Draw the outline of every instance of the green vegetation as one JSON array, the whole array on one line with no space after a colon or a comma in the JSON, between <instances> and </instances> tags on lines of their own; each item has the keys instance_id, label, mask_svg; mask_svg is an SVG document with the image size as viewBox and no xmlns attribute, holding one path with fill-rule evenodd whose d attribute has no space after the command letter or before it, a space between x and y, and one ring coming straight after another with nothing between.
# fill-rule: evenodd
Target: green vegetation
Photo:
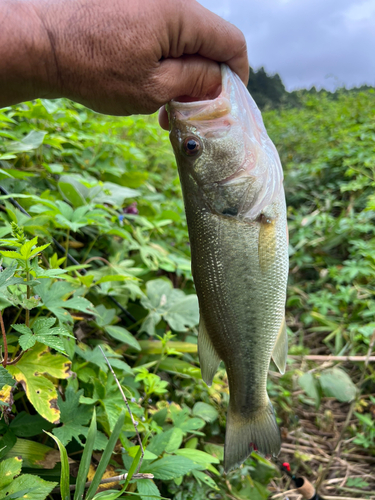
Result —
<instances>
[{"instance_id":1,"label":"green vegetation","mask_svg":"<svg viewBox=\"0 0 375 500\"><path fill-rule=\"evenodd\" d=\"M0 498L62 499L82 497L85 480L93 481L84 498L171 498L179 500L214 498L265 499L287 487L276 466L253 452L242 468L224 477L222 465L228 387L224 369L220 369L210 389L201 380L197 353L198 306L191 275L188 238L177 172L167 134L159 129L155 117L115 118L102 116L67 101L36 101L0 111L0 184L31 216L17 209L6 194L0 197L0 227L2 270L0 277L0 307L3 318L0 377ZM298 108L265 112L264 120L284 164L290 236L290 275L287 308L291 356L286 374L281 377L271 371L269 389L286 441L306 427L306 414L313 415L311 436L343 430L342 452L370 458L375 457L374 383L375 372L370 363L336 362L318 363L301 359L306 354L367 356L375 328L375 212L374 179L375 93L371 91L343 94L333 100L323 95L302 96ZM284 451L280 458L290 461L295 472L317 477L321 463L303 447ZM361 498L373 489L372 479L361 480L351 474L336 492L363 490ZM119 489L112 483L104 493L95 492L104 472L106 477L130 473ZM135 425L100 349L107 357L128 400ZM353 417L348 426L342 429L349 402ZM145 454L139 471L141 452L135 429L141 436ZM69 492L69 485L76 485L76 492ZM152 474L154 479L135 475Z\"/></svg>"}]
</instances>

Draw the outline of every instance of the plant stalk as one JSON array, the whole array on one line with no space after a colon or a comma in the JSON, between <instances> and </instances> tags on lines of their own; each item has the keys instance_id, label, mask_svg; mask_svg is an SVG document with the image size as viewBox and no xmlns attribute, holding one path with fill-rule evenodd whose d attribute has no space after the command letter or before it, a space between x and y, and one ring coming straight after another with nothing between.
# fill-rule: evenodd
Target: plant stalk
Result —
<instances>
[{"instance_id":1,"label":"plant stalk","mask_svg":"<svg viewBox=\"0 0 375 500\"><path fill-rule=\"evenodd\" d=\"M117 476L109 477L102 479L99 484L106 484L114 482L118 482L127 479L128 473L127 473ZM137 473L132 476L132 479L152 479L154 478L153 474L147 473ZM70 491L74 491L76 489L76 485L70 485L69 487ZM56 487L52 492L52 493L56 493L60 492L60 487ZM89 481L85 483L85 488L87 488L91 485L92 481Z\"/></svg>"},{"instance_id":2,"label":"plant stalk","mask_svg":"<svg viewBox=\"0 0 375 500\"><path fill-rule=\"evenodd\" d=\"M4 347L4 358L2 363L4 368L7 366L8 356L8 348L7 344L6 333L4 325L3 318L1 310L0 311L0 325L3 339Z\"/></svg>"},{"instance_id":3,"label":"plant stalk","mask_svg":"<svg viewBox=\"0 0 375 500\"><path fill-rule=\"evenodd\" d=\"M99 344L99 349L101 350L102 354L106 361L115 380L120 392L123 399L125 403L133 425L136 433L141 452L141 457L136 471L133 477L138 473L142 464L143 459L144 455L144 451L142 441L137 427L137 423L135 421L129 405L128 401L119 381L112 367L101 346Z\"/></svg>"}]
</instances>

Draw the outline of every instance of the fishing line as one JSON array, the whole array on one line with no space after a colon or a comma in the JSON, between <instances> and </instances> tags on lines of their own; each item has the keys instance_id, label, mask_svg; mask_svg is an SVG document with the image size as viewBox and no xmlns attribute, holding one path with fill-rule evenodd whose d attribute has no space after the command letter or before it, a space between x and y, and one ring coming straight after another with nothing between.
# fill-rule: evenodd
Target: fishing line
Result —
<instances>
[{"instance_id":1,"label":"fishing line","mask_svg":"<svg viewBox=\"0 0 375 500\"><path fill-rule=\"evenodd\" d=\"M0 186L0 191L5 195L9 197L9 201L18 209L25 215L30 218L31 218L30 214L13 198L9 194L6 189ZM110 295L106 295L112 303L118 307L126 316L130 320L135 324L136 320L131 313L124 308L115 298ZM67 254L65 249L56 239L52 237L53 244L59 249L62 253L67 255L67 259L74 265L81 265L75 258L68 253ZM80 271L82 275L86 275L87 271L85 269L81 269Z\"/></svg>"}]
</instances>

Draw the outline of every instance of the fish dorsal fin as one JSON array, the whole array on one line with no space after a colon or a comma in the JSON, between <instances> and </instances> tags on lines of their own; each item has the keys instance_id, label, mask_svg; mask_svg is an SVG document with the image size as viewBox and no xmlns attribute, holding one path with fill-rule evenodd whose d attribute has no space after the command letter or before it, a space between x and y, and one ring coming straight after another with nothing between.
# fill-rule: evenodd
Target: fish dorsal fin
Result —
<instances>
[{"instance_id":1,"label":"fish dorsal fin","mask_svg":"<svg viewBox=\"0 0 375 500\"><path fill-rule=\"evenodd\" d=\"M199 331L198 336L198 351L202 375L202 378L207 385L211 386L214 377L217 371L220 362L220 358L217 353L208 335L204 321L202 315L200 315Z\"/></svg>"},{"instance_id":2,"label":"fish dorsal fin","mask_svg":"<svg viewBox=\"0 0 375 500\"><path fill-rule=\"evenodd\" d=\"M284 317L276 340L272 354L272 358L278 369L281 374L285 374L287 356L288 350L288 340L286 326L285 317Z\"/></svg>"}]
</instances>

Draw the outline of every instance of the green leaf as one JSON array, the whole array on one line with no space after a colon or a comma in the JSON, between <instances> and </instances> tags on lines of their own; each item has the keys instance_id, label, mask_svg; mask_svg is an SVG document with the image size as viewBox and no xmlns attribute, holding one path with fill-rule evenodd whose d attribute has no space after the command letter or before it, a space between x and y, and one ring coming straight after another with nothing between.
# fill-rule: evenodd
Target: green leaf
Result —
<instances>
[{"instance_id":1,"label":"green leaf","mask_svg":"<svg viewBox=\"0 0 375 500\"><path fill-rule=\"evenodd\" d=\"M25 260L29 259L31 252L32 247L36 245L38 240L38 238L36 237L31 240L26 241L20 248L19 251Z\"/></svg>"},{"instance_id":2,"label":"green leaf","mask_svg":"<svg viewBox=\"0 0 375 500\"><path fill-rule=\"evenodd\" d=\"M23 463L23 467L45 469L53 469L60 458L59 452L53 448L37 442L25 439L18 438L14 445L7 454L7 457L15 457L19 456L22 457Z\"/></svg>"},{"instance_id":3,"label":"green leaf","mask_svg":"<svg viewBox=\"0 0 375 500\"><path fill-rule=\"evenodd\" d=\"M0 489L0 495L2 499L29 498L33 500L45 500L47 496L57 484L57 483L48 482L36 476L29 474L23 474L15 479L14 481L5 487Z\"/></svg>"},{"instance_id":4,"label":"green leaf","mask_svg":"<svg viewBox=\"0 0 375 500\"><path fill-rule=\"evenodd\" d=\"M118 326L106 326L105 331L112 337L117 340L134 348L139 351L141 350L139 343L136 339L129 331L122 327Z\"/></svg>"},{"instance_id":5,"label":"green leaf","mask_svg":"<svg viewBox=\"0 0 375 500\"><path fill-rule=\"evenodd\" d=\"M85 426L90 421L92 414L92 410L89 406L80 404L79 401L80 397L83 393L83 388L77 392L75 392L72 386L68 386L65 392L65 402L59 394L58 399L58 403L60 410L60 419L63 425L52 430L53 434L59 438L63 445L67 445L73 438L77 440L80 445L84 446L79 436L88 436L89 428ZM95 434L96 436L94 448L98 450L104 449L108 441L106 437L99 430Z\"/></svg>"},{"instance_id":6,"label":"green leaf","mask_svg":"<svg viewBox=\"0 0 375 500\"><path fill-rule=\"evenodd\" d=\"M263 485L256 481L253 481L250 476L247 476L245 480L245 487L240 490L236 495L239 499L248 500L248 499L255 500L264 500L269 497L270 493Z\"/></svg>"},{"instance_id":7,"label":"green leaf","mask_svg":"<svg viewBox=\"0 0 375 500\"><path fill-rule=\"evenodd\" d=\"M13 251L0 251L0 255L12 259L22 260L22 261L26 260L20 253Z\"/></svg>"},{"instance_id":8,"label":"green leaf","mask_svg":"<svg viewBox=\"0 0 375 500\"><path fill-rule=\"evenodd\" d=\"M131 480L135 472L138 468L141 459L142 453L140 446L138 450L138 451L132 462L130 467L128 473L127 477L121 491L125 491ZM145 437L142 444L144 448L147 437Z\"/></svg>"},{"instance_id":9,"label":"green leaf","mask_svg":"<svg viewBox=\"0 0 375 500\"><path fill-rule=\"evenodd\" d=\"M57 393L54 385L51 380L42 375L45 373L52 377L60 379L67 379L70 375L70 370L71 362L63 356L59 354L51 355L47 347L37 343L32 350L26 352L20 360L14 365L8 366L8 370L18 382L22 384L29 400L41 416L52 423L59 423L60 412L57 405Z\"/></svg>"},{"instance_id":10,"label":"green leaf","mask_svg":"<svg viewBox=\"0 0 375 500\"><path fill-rule=\"evenodd\" d=\"M8 455L12 450L16 444L17 440L17 439L12 430L8 428L5 433L1 436L0 437L0 459Z\"/></svg>"},{"instance_id":11,"label":"green leaf","mask_svg":"<svg viewBox=\"0 0 375 500\"><path fill-rule=\"evenodd\" d=\"M133 458L136 456L137 456L140 446L138 445L134 445L136 446L132 446L129 448L127 450L128 455ZM144 449L144 460L154 460L158 458L159 457L146 449L145 451Z\"/></svg>"},{"instance_id":12,"label":"green leaf","mask_svg":"<svg viewBox=\"0 0 375 500\"><path fill-rule=\"evenodd\" d=\"M108 309L103 305L101 304L95 307L98 315L95 320L97 324L99 327L103 327L111 324L116 314L116 310L114 309Z\"/></svg>"},{"instance_id":13,"label":"green leaf","mask_svg":"<svg viewBox=\"0 0 375 500\"><path fill-rule=\"evenodd\" d=\"M219 445L212 443L208 443L204 445L204 450L211 455L221 461L225 460L224 459L224 449L223 445Z\"/></svg>"},{"instance_id":14,"label":"green leaf","mask_svg":"<svg viewBox=\"0 0 375 500\"><path fill-rule=\"evenodd\" d=\"M0 289L5 288L9 286L17 283L21 283L23 282L23 278L15 278L13 277L17 268L17 264L12 264L5 269L1 272L0 273Z\"/></svg>"},{"instance_id":15,"label":"green leaf","mask_svg":"<svg viewBox=\"0 0 375 500\"><path fill-rule=\"evenodd\" d=\"M142 353L153 354L161 354L166 350L170 352L183 353L197 353L197 344L190 343L182 341L168 341L165 345L160 341L151 339L149 340L143 340L139 341Z\"/></svg>"},{"instance_id":16,"label":"green leaf","mask_svg":"<svg viewBox=\"0 0 375 500\"><path fill-rule=\"evenodd\" d=\"M39 334L47 333L50 329L55 323L56 322L56 318L51 318L43 317L35 320L32 326L34 333Z\"/></svg>"},{"instance_id":17,"label":"green leaf","mask_svg":"<svg viewBox=\"0 0 375 500\"><path fill-rule=\"evenodd\" d=\"M184 433L183 433L182 429L176 427L171 429L172 431L170 438L164 449L165 452L170 453L174 453L178 450L181 445L183 438Z\"/></svg>"},{"instance_id":18,"label":"green leaf","mask_svg":"<svg viewBox=\"0 0 375 500\"><path fill-rule=\"evenodd\" d=\"M88 433L78 472L76 484L76 489L74 495L74 500L81 500L83 497L85 486L86 481L90 466L93 449L97 431L96 420L96 411L94 407L94 410L90 426Z\"/></svg>"},{"instance_id":19,"label":"green leaf","mask_svg":"<svg viewBox=\"0 0 375 500\"><path fill-rule=\"evenodd\" d=\"M75 309L90 314L96 314L92 304L86 299L82 297L75 297L65 300L66 296L74 292L75 288L69 283L61 281L57 281L53 283L50 279L45 279L38 285L34 287L34 292L39 295L43 302L43 305L48 309L63 323L72 323L73 319L66 309Z\"/></svg>"},{"instance_id":20,"label":"green leaf","mask_svg":"<svg viewBox=\"0 0 375 500\"><path fill-rule=\"evenodd\" d=\"M371 485L366 481L363 479L359 477L350 477L347 479L346 486L350 487L359 488L366 488Z\"/></svg>"},{"instance_id":21,"label":"green leaf","mask_svg":"<svg viewBox=\"0 0 375 500\"><path fill-rule=\"evenodd\" d=\"M85 500L92 500L103 476L110 459L115 446L121 432L122 427L124 423L125 417L125 412L122 412L119 417L110 437L107 445L103 453L100 461L91 484L88 490L86 495Z\"/></svg>"},{"instance_id":22,"label":"green leaf","mask_svg":"<svg viewBox=\"0 0 375 500\"><path fill-rule=\"evenodd\" d=\"M142 472L148 473L152 473L157 479L166 480L170 480L186 474L192 471L192 470L201 469L202 467L188 458L181 456L164 455L165 456L149 465L142 466Z\"/></svg>"},{"instance_id":23,"label":"green leaf","mask_svg":"<svg viewBox=\"0 0 375 500\"><path fill-rule=\"evenodd\" d=\"M18 152L18 153L31 151L40 147L43 142L45 136L48 132L36 130L32 130L29 134L24 137L20 142L15 142L11 143L10 151L14 152Z\"/></svg>"},{"instance_id":24,"label":"green leaf","mask_svg":"<svg viewBox=\"0 0 375 500\"><path fill-rule=\"evenodd\" d=\"M138 479L136 483L137 485L137 489L139 493L142 500L148 500L152 498L160 498L161 496L159 491L157 487L154 482L150 479Z\"/></svg>"},{"instance_id":25,"label":"green leaf","mask_svg":"<svg viewBox=\"0 0 375 500\"><path fill-rule=\"evenodd\" d=\"M201 481L207 485L211 488L217 490L219 490L219 488L213 479L202 471L192 471L193 476L197 479L198 482Z\"/></svg>"},{"instance_id":26,"label":"green leaf","mask_svg":"<svg viewBox=\"0 0 375 500\"><path fill-rule=\"evenodd\" d=\"M92 351L89 349L84 350L77 346L76 347L76 353L87 361L96 365L103 371L108 372L108 367L98 346L95 347ZM108 347L103 345L107 357L110 361L112 367L117 368L128 374L133 374L133 372L129 365L118 358L121 356L108 349Z\"/></svg>"},{"instance_id":27,"label":"green leaf","mask_svg":"<svg viewBox=\"0 0 375 500\"><path fill-rule=\"evenodd\" d=\"M217 464L221 461L209 454L203 451L198 450L189 448L182 448L174 452L178 455L191 459L195 463L200 465L206 468L211 464Z\"/></svg>"},{"instance_id":28,"label":"green leaf","mask_svg":"<svg viewBox=\"0 0 375 500\"><path fill-rule=\"evenodd\" d=\"M198 300L196 295L187 295L181 290L173 288L171 282L163 279L155 279L157 280L148 281L146 285L146 292L147 296L142 297L141 302L142 306L150 311L142 325L141 331L145 331L150 335L155 335L155 327L162 318L168 323L173 330L180 332L186 331L187 329L197 325L199 320L199 315Z\"/></svg>"},{"instance_id":29,"label":"green leaf","mask_svg":"<svg viewBox=\"0 0 375 500\"><path fill-rule=\"evenodd\" d=\"M187 362L177 358L173 357L167 357L161 361L159 365L159 369L163 370L180 375L180 376L188 378L190 377L196 379L201 379L201 369Z\"/></svg>"},{"instance_id":30,"label":"green leaf","mask_svg":"<svg viewBox=\"0 0 375 500\"><path fill-rule=\"evenodd\" d=\"M104 204L108 204L116 206L121 207L126 199L133 198L139 196L140 192L134 189L129 188L117 185L111 182L104 182L102 191L97 194L92 200L96 203Z\"/></svg>"},{"instance_id":31,"label":"green leaf","mask_svg":"<svg viewBox=\"0 0 375 500\"><path fill-rule=\"evenodd\" d=\"M52 428L52 424L43 418L39 415L30 415L24 411L22 411L12 420L10 424L10 428L16 436L26 438L35 436L39 434L44 430L49 430Z\"/></svg>"},{"instance_id":32,"label":"green leaf","mask_svg":"<svg viewBox=\"0 0 375 500\"><path fill-rule=\"evenodd\" d=\"M313 399L317 408L319 407L321 398L321 391L319 390L319 386L317 381L314 376L311 372L307 372L298 378L298 383L300 386L306 393L309 397Z\"/></svg>"},{"instance_id":33,"label":"green leaf","mask_svg":"<svg viewBox=\"0 0 375 500\"><path fill-rule=\"evenodd\" d=\"M148 450L158 456L162 454L165 450L169 443L172 437L174 430L170 429L162 432L153 436L148 446L147 447Z\"/></svg>"},{"instance_id":34,"label":"green leaf","mask_svg":"<svg viewBox=\"0 0 375 500\"><path fill-rule=\"evenodd\" d=\"M35 340L40 343L50 347L63 354L67 354L64 347L64 343L62 339L52 334L48 335L35 335Z\"/></svg>"},{"instance_id":35,"label":"green leaf","mask_svg":"<svg viewBox=\"0 0 375 500\"><path fill-rule=\"evenodd\" d=\"M338 401L343 402L350 402L355 398L357 391L356 387L349 376L345 372L339 368L332 368L323 371L319 379L322 389L326 396L331 397L335 397Z\"/></svg>"},{"instance_id":36,"label":"green leaf","mask_svg":"<svg viewBox=\"0 0 375 500\"><path fill-rule=\"evenodd\" d=\"M46 431L47 436L48 434L57 444L60 452L61 470L60 484L61 500L70 500L69 477L69 465L67 452L65 447L57 437Z\"/></svg>"},{"instance_id":37,"label":"green leaf","mask_svg":"<svg viewBox=\"0 0 375 500\"><path fill-rule=\"evenodd\" d=\"M203 402L196 402L193 408L193 415L201 418L207 422L214 422L218 417L218 413L217 411L213 406Z\"/></svg>"},{"instance_id":38,"label":"green leaf","mask_svg":"<svg viewBox=\"0 0 375 500\"><path fill-rule=\"evenodd\" d=\"M19 344L23 350L26 350L34 346L36 342L36 339L34 335L32 334L25 334L27 335L22 335L19 339Z\"/></svg>"},{"instance_id":39,"label":"green leaf","mask_svg":"<svg viewBox=\"0 0 375 500\"><path fill-rule=\"evenodd\" d=\"M15 330L20 333L25 334L32 334L32 330L24 324L13 324L12 327Z\"/></svg>"},{"instance_id":40,"label":"green leaf","mask_svg":"<svg viewBox=\"0 0 375 500\"><path fill-rule=\"evenodd\" d=\"M22 459L19 457L13 457L0 462L0 490L12 482L16 476L20 474L22 466Z\"/></svg>"},{"instance_id":41,"label":"green leaf","mask_svg":"<svg viewBox=\"0 0 375 500\"><path fill-rule=\"evenodd\" d=\"M15 384L15 380L13 378L10 374L4 367L0 366L0 390L6 385L12 386Z\"/></svg>"},{"instance_id":42,"label":"green leaf","mask_svg":"<svg viewBox=\"0 0 375 500\"><path fill-rule=\"evenodd\" d=\"M190 438L185 444L185 446L186 448L197 449L198 443L198 438L196 437L192 437L194 438Z\"/></svg>"},{"instance_id":43,"label":"green leaf","mask_svg":"<svg viewBox=\"0 0 375 500\"><path fill-rule=\"evenodd\" d=\"M114 490L106 490L96 494L93 500L115 500L120 497L122 493L120 491Z\"/></svg>"},{"instance_id":44,"label":"green leaf","mask_svg":"<svg viewBox=\"0 0 375 500\"><path fill-rule=\"evenodd\" d=\"M203 419L197 418L189 418L178 425L184 433L188 433L190 432L194 433L203 427L204 427L205 423Z\"/></svg>"},{"instance_id":45,"label":"green leaf","mask_svg":"<svg viewBox=\"0 0 375 500\"><path fill-rule=\"evenodd\" d=\"M72 176L62 175L58 183L58 187L60 191L64 198L76 208L86 204L86 199L89 194L89 189Z\"/></svg>"}]
</instances>

